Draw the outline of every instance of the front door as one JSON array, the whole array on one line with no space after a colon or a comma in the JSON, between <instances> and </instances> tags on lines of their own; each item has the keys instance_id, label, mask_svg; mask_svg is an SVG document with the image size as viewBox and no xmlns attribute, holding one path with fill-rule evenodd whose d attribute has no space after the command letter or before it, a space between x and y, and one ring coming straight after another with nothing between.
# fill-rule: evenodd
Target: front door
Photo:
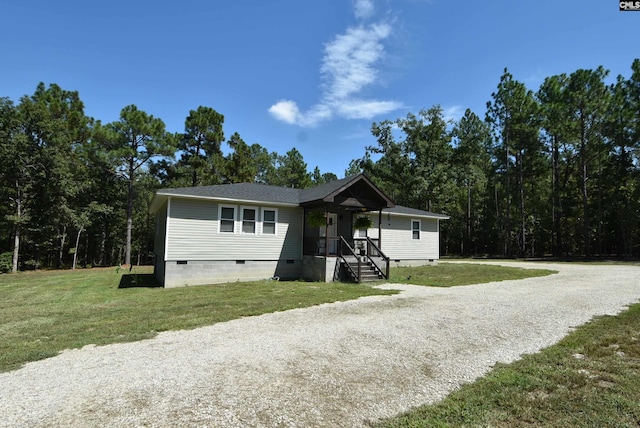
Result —
<instances>
[{"instance_id":1,"label":"front door","mask_svg":"<svg viewBox=\"0 0 640 428\"><path fill-rule=\"evenodd\" d=\"M336 238L338 234L337 233L337 214L333 213L328 213L328 238ZM337 247L338 243L337 239L329 239L329 254L337 254Z\"/></svg>"},{"instance_id":2,"label":"front door","mask_svg":"<svg viewBox=\"0 0 640 428\"><path fill-rule=\"evenodd\" d=\"M337 236L337 214L333 213L328 213L327 222L328 225L326 230L324 226L319 228L319 236L325 238L325 242L328 242L329 248L328 254L337 254L337 248L338 243L336 238ZM324 255L324 250L320 248L320 253ZM328 232L328 236L324 235Z\"/></svg>"}]
</instances>

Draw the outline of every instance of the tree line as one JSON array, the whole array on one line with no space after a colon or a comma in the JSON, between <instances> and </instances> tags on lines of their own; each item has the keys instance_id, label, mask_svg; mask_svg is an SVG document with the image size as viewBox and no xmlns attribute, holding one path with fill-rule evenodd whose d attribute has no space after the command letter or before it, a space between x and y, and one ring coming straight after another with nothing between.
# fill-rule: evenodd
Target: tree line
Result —
<instances>
[{"instance_id":1,"label":"tree line","mask_svg":"<svg viewBox=\"0 0 640 428\"><path fill-rule=\"evenodd\" d=\"M557 257L636 256L640 253L640 197L638 151L640 144L640 59L632 63L630 78L618 76L615 83L607 84L608 72L603 67L547 77L535 93L505 70L482 118L468 109L458 121L447 120L440 105L404 117L372 124L371 131L376 143L364 149L363 157L352 160L344 176L364 172L398 204L447 214L452 218L441 223L441 251L446 255L553 256ZM78 92L40 83L32 96L23 96L16 104L8 98L0 98L0 196L5 203L0 206L0 271L42 268L147 263L152 255L155 221L149 213L151 199L158 188L248 182L303 188L337 179L333 172L309 171L301 153L295 147L281 156L256 143L247 144L236 131L225 141L223 114L202 105L187 115L183 133L168 133L163 121L131 105L123 108L117 121L105 124L86 115ZM229 147L223 155L223 143Z\"/></svg>"},{"instance_id":2,"label":"tree line","mask_svg":"<svg viewBox=\"0 0 640 428\"><path fill-rule=\"evenodd\" d=\"M536 257L551 255L556 257L635 256L640 255L640 59L632 62L630 77L617 76L615 83L605 84L609 72L602 67L547 77L535 93L505 70L487 105L484 120L468 109L456 123L445 120L442 108L438 106L396 120L374 123L371 129L378 143L367 148L364 157L352 163L369 174L379 186L400 204L449 214L451 219L442 223L442 250L446 254Z\"/></svg>"},{"instance_id":3,"label":"tree line","mask_svg":"<svg viewBox=\"0 0 640 428\"><path fill-rule=\"evenodd\" d=\"M15 271L25 269L74 267L78 264L104 266L135 263L148 263L152 254L155 220L148 212L153 193L159 188L243 182L253 182L292 187L306 187L338 178L332 173L321 174L318 168L309 174L301 153L295 147L282 156L257 144L248 145L236 131L227 141L230 151L226 156L222 154L224 116L210 107L199 106L186 117L184 133L167 133L163 121L131 105L122 108L118 121L105 124L86 115L78 92L62 89L59 85L39 83L33 95L22 97L17 104L6 97L0 99L0 196L5 203L0 206L0 271Z\"/></svg>"}]
</instances>

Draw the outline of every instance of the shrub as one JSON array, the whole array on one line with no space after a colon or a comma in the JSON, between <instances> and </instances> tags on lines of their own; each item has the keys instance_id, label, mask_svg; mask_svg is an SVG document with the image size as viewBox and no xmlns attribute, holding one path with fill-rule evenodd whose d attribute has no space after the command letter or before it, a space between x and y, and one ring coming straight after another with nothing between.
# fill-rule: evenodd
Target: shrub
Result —
<instances>
[{"instance_id":1,"label":"shrub","mask_svg":"<svg viewBox=\"0 0 640 428\"><path fill-rule=\"evenodd\" d=\"M13 252L5 252L0 254L0 273L7 273L11 271L12 269Z\"/></svg>"}]
</instances>

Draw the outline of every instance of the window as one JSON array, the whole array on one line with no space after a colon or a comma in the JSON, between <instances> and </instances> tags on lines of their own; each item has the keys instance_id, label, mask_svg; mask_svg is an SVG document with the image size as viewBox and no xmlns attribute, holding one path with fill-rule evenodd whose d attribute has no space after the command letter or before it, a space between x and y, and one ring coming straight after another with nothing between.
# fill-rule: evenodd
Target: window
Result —
<instances>
[{"instance_id":1,"label":"window","mask_svg":"<svg viewBox=\"0 0 640 428\"><path fill-rule=\"evenodd\" d=\"M223 206L221 205L219 209L219 221L220 223L219 232L224 233L235 233L235 207L231 206Z\"/></svg>"},{"instance_id":2,"label":"window","mask_svg":"<svg viewBox=\"0 0 640 428\"><path fill-rule=\"evenodd\" d=\"M252 208L242 207L242 233L247 234L256 234L256 208Z\"/></svg>"},{"instance_id":3,"label":"window","mask_svg":"<svg viewBox=\"0 0 640 428\"><path fill-rule=\"evenodd\" d=\"M420 234L421 228L420 220L413 220L411 221L412 227L412 239L417 240L421 239L420 238Z\"/></svg>"},{"instance_id":4,"label":"window","mask_svg":"<svg viewBox=\"0 0 640 428\"><path fill-rule=\"evenodd\" d=\"M269 235L275 235L276 233L277 214L277 210L273 209L268 209L262 208L262 233Z\"/></svg>"}]
</instances>

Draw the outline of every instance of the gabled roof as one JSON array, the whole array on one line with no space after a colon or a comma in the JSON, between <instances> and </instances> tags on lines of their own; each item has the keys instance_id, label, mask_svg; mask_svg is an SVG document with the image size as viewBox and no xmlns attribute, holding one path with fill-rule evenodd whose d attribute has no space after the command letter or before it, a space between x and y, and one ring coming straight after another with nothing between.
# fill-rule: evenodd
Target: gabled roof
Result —
<instances>
[{"instance_id":1,"label":"gabled roof","mask_svg":"<svg viewBox=\"0 0 640 428\"><path fill-rule=\"evenodd\" d=\"M156 192L149 209L153 213L158 211L169 197L174 197L205 200L215 200L244 203L264 203L278 206L301 206L316 203L339 203L352 198L347 198L350 189L366 190L366 197L376 198L377 208L394 214L447 219L447 216L409 208L397 206L363 174L359 174L306 189L297 189L253 183L241 183L205 186L161 189Z\"/></svg>"},{"instance_id":2,"label":"gabled roof","mask_svg":"<svg viewBox=\"0 0 640 428\"><path fill-rule=\"evenodd\" d=\"M337 204L344 204L363 207L368 205L375 205L375 208L389 208L395 205L380 189L363 174L353 176L323 184L312 188L304 189L301 192L300 205L306 205L316 202L332 203ZM366 205L362 205L357 202L358 199Z\"/></svg>"},{"instance_id":3,"label":"gabled roof","mask_svg":"<svg viewBox=\"0 0 640 428\"><path fill-rule=\"evenodd\" d=\"M188 198L206 199L229 200L249 202L265 202L299 206L299 199L300 189L282 187L253 183L235 183L230 184L190 187L161 189L157 191L155 197L162 196L174 196Z\"/></svg>"}]
</instances>

